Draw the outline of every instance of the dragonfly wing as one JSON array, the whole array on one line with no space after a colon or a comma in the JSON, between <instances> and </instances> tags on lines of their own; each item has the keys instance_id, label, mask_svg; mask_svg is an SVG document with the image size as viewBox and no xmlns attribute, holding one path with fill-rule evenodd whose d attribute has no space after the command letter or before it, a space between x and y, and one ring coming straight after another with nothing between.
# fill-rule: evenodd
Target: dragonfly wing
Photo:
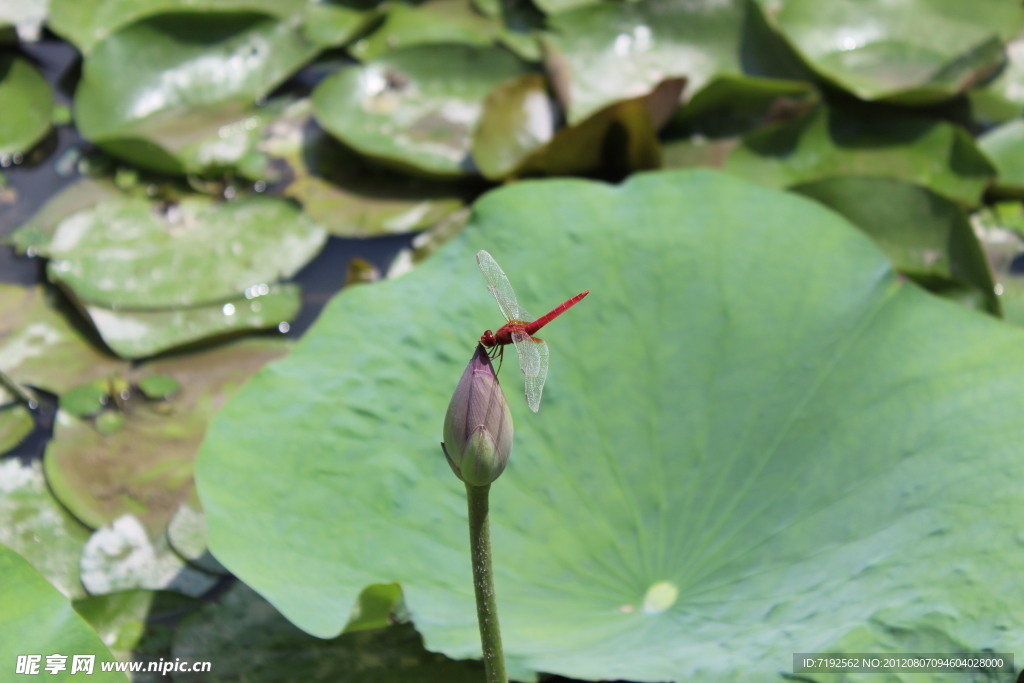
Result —
<instances>
[{"instance_id":1,"label":"dragonfly wing","mask_svg":"<svg viewBox=\"0 0 1024 683\"><path fill-rule=\"evenodd\" d=\"M523 320L523 311L519 308L515 293L506 275L490 254L484 250L480 250L477 254L477 261L488 285L489 290L497 302L506 320Z\"/></svg>"},{"instance_id":2,"label":"dragonfly wing","mask_svg":"<svg viewBox=\"0 0 1024 683\"><path fill-rule=\"evenodd\" d=\"M512 339L518 353L520 368L525 376L525 392L528 405L533 412L538 412L544 385L548 373L549 363L549 349L545 341L533 337L522 331L517 331L512 334Z\"/></svg>"}]
</instances>

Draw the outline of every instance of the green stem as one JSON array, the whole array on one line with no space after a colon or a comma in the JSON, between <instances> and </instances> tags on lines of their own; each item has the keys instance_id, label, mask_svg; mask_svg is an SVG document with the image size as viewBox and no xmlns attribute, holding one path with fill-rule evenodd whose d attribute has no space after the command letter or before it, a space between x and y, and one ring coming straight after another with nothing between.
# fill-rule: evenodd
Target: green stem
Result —
<instances>
[{"instance_id":1,"label":"green stem","mask_svg":"<svg viewBox=\"0 0 1024 683\"><path fill-rule=\"evenodd\" d=\"M23 403L30 409L35 409L37 406L37 402L25 388L14 380L2 370L0 370L0 386L4 387L13 393L19 401Z\"/></svg>"},{"instance_id":2,"label":"green stem","mask_svg":"<svg viewBox=\"0 0 1024 683\"><path fill-rule=\"evenodd\" d=\"M476 601L486 678L487 683L507 683L507 679L498 618L496 596L493 577L489 528L489 507L488 498L490 485L474 486L466 484L467 492L472 563Z\"/></svg>"}]
</instances>

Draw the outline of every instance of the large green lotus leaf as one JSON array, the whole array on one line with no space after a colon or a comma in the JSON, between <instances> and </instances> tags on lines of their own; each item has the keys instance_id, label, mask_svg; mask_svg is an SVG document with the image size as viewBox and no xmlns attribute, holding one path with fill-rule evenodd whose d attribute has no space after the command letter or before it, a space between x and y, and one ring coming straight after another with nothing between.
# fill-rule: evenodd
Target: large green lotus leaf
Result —
<instances>
[{"instance_id":1,"label":"large green lotus leaf","mask_svg":"<svg viewBox=\"0 0 1024 683\"><path fill-rule=\"evenodd\" d=\"M7 54L0 54L0 113L0 157L26 151L38 142L50 128L53 106L53 95L44 77L25 59Z\"/></svg>"},{"instance_id":2,"label":"large green lotus leaf","mask_svg":"<svg viewBox=\"0 0 1024 683\"><path fill-rule=\"evenodd\" d=\"M793 190L818 201L839 213L866 232L891 260L897 270L936 292L949 295L997 315L1001 313L992 274L981 245L963 207L922 187L892 179L845 176L795 186Z\"/></svg>"},{"instance_id":3,"label":"large green lotus leaf","mask_svg":"<svg viewBox=\"0 0 1024 683\"><path fill-rule=\"evenodd\" d=\"M291 202L277 198L255 196L231 202L221 202L197 195L171 204L134 197L116 198L72 215L60 223L49 243L36 243L37 253L49 257L48 277L70 289L84 302L101 306L148 309L209 304L225 301L292 275L318 253L326 239L326 232L314 223Z\"/></svg>"},{"instance_id":4,"label":"large green lotus leaf","mask_svg":"<svg viewBox=\"0 0 1024 683\"><path fill-rule=\"evenodd\" d=\"M363 586L397 580L428 649L456 657L480 657L466 534L465 495L437 446L446 407L478 334L502 321L474 261L475 251L486 247L509 274L522 304L538 312L587 287L592 294L544 331L553 358L540 415L529 413L511 349L502 375L516 423L516 447L509 469L493 488L490 514L505 651L515 665L579 678L660 681L777 680L801 646L817 651L931 651L937 648L1015 650L1024 645L1024 617L1007 601L1024 570L1019 544L1023 424L1024 333L1008 325L936 298L895 276L883 253L843 218L815 203L714 172L641 173L618 188L582 180L522 182L493 192L477 202L474 225L405 276L350 290L334 299L291 355L260 372L214 419L197 461L198 489L206 511L212 552L300 627L323 638L338 634Z\"/></svg>"},{"instance_id":5,"label":"large green lotus leaf","mask_svg":"<svg viewBox=\"0 0 1024 683\"><path fill-rule=\"evenodd\" d=\"M182 348L201 341L221 340L254 331L276 329L284 334L290 329L290 322L301 309L301 290L298 285L286 284L274 286L261 286L239 297L207 305L149 310L117 309L91 305L85 306L84 312L96 327L105 344L121 357L134 359L150 357L166 351Z\"/></svg>"},{"instance_id":6,"label":"large green lotus leaf","mask_svg":"<svg viewBox=\"0 0 1024 683\"><path fill-rule=\"evenodd\" d=\"M463 207L466 190L450 184L429 181L400 174L371 164L336 141L311 119L311 102L303 100L294 105L275 123L260 147L278 163L287 165L289 181L281 191L302 203L304 212L333 235L358 237L411 232L429 228Z\"/></svg>"},{"instance_id":7,"label":"large green lotus leaf","mask_svg":"<svg viewBox=\"0 0 1024 683\"><path fill-rule=\"evenodd\" d=\"M918 184L967 206L977 205L995 169L965 130L954 124L933 119L867 112L862 115L832 108L818 108L801 118L751 133L728 157L724 169L768 186L781 188L831 177L850 175L886 177Z\"/></svg>"},{"instance_id":8,"label":"large green lotus leaf","mask_svg":"<svg viewBox=\"0 0 1024 683\"><path fill-rule=\"evenodd\" d=\"M483 677L482 667L476 662L458 662L425 650L416 631L408 624L349 633L330 640L322 640L304 633L281 616L279 612L240 581L214 603L207 604L197 613L182 620L175 632L172 654L188 661L212 660L221 664L209 673L180 677L181 682L218 683L253 681L264 683L396 683L478 683Z\"/></svg>"},{"instance_id":9,"label":"large green lotus leaf","mask_svg":"<svg viewBox=\"0 0 1024 683\"><path fill-rule=\"evenodd\" d=\"M221 168L244 143L249 108L313 56L317 48L305 39L297 22L261 13L169 13L147 18L114 31L88 54L75 98L75 121L82 135L114 155L159 172L178 173Z\"/></svg>"},{"instance_id":10,"label":"large green lotus leaf","mask_svg":"<svg viewBox=\"0 0 1024 683\"><path fill-rule=\"evenodd\" d=\"M550 34L545 37L550 70L555 74L556 89L566 109L569 123L577 123L610 104L649 93L661 82L671 79L686 78L688 93L698 92L716 73L741 73L740 50L744 37L744 23L751 9L741 0L719 2L680 0L643 0L633 3L604 3L588 5L549 17Z\"/></svg>"},{"instance_id":11,"label":"large green lotus leaf","mask_svg":"<svg viewBox=\"0 0 1024 683\"><path fill-rule=\"evenodd\" d=\"M270 360L282 356L290 346L281 339L248 340L197 353L155 361L139 367L132 377L120 380L124 386L107 411L123 414L123 426L114 433L103 434L93 420L79 420L61 410L57 416L53 440L48 445L44 461L47 477L54 494L76 517L92 527L101 527L128 513L137 516L153 539L162 534L180 506L190 500L194 457L210 420L222 403L253 373ZM154 401L143 396L137 386L140 378L164 375L175 379L182 388L168 399Z\"/></svg>"},{"instance_id":12,"label":"large green lotus leaf","mask_svg":"<svg viewBox=\"0 0 1024 683\"><path fill-rule=\"evenodd\" d=\"M994 74L1004 61L1003 44L1017 34L1024 25L1024 9L1018 3L995 0L964 3L959 0L907 0L899 3L886 0L840 0L830 2L826 13L818 0L756 0L763 6L769 19L817 73L860 98L870 100L882 99L908 104L929 104L955 96L972 85Z\"/></svg>"},{"instance_id":13,"label":"large green lotus leaf","mask_svg":"<svg viewBox=\"0 0 1024 683\"><path fill-rule=\"evenodd\" d=\"M487 94L502 82L527 72L525 64L509 53L499 48L458 45L427 45L388 53L362 66L343 69L320 84L313 95L315 117L326 130L356 151L387 164L428 176L455 178L475 174L475 168L470 157L471 139Z\"/></svg>"},{"instance_id":14,"label":"large green lotus leaf","mask_svg":"<svg viewBox=\"0 0 1024 683\"><path fill-rule=\"evenodd\" d=\"M202 21L202 13L238 11L260 12L285 18L303 11L310 0L48 0L50 8L49 26L54 31L72 43L84 54L90 52L95 45L117 29L148 16L178 11L190 13L198 21Z\"/></svg>"},{"instance_id":15,"label":"large green lotus leaf","mask_svg":"<svg viewBox=\"0 0 1024 683\"><path fill-rule=\"evenodd\" d=\"M79 558L90 533L86 527L71 515L54 497L48 488L43 473L42 462L38 460L26 464L13 457L0 462L0 543L17 552L61 592L71 598L83 597L84 593L79 576Z\"/></svg>"},{"instance_id":16,"label":"large green lotus leaf","mask_svg":"<svg viewBox=\"0 0 1024 683\"><path fill-rule=\"evenodd\" d=\"M1024 119L1015 119L988 132L979 139L979 145L996 166L997 174L993 187L997 192L1019 196L1024 195L1024 123Z\"/></svg>"},{"instance_id":17,"label":"large green lotus leaf","mask_svg":"<svg viewBox=\"0 0 1024 683\"><path fill-rule=\"evenodd\" d=\"M41 655L37 676L44 677L50 681L76 681L84 678L101 683L127 683L128 679L121 673L102 671L101 665L114 659L99 637L74 610L68 600L42 577L26 560L9 548L0 545L0 603L5 607L0 612L0 661L4 662L7 676L13 677L18 655ZM92 674L71 673L72 655L91 655L95 657ZM67 656L65 670L50 675L45 669L47 655L62 654Z\"/></svg>"},{"instance_id":18,"label":"large green lotus leaf","mask_svg":"<svg viewBox=\"0 0 1024 683\"><path fill-rule=\"evenodd\" d=\"M74 313L68 306L47 295L43 287L25 288L0 282L0 369L21 384L42 388L59 394L92 380L101 379L125 369L125 363L100 349L73 323Z\"/></svg>"}]
</instances>

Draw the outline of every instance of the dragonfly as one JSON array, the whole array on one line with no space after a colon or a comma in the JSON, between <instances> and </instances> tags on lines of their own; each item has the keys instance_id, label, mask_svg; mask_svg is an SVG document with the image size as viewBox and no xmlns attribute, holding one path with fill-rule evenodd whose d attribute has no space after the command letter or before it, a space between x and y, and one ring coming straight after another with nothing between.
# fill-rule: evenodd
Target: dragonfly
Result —
<instances>
[{"instance_id":1,"label":"dragonfly","mask_svg":"<svg viewBox=\"0 0 1024 683\"><path fill-rule=\"evenodd\" d=\"M570 298L536 320L519 306L515 293L505 273L487 251L482 250L477 253L477 261L490 290L507 322L495 332L487 329L480 338L480 344L492 351L492 357L501 355L505 346L511 343L515 346L518 355L520 368L525 376L525 393L528 406L534 413L538 412L544 385L549 370L549 350L546 342L532 335L573 306L589 294L589 289Z\"/></svg>"}]
</instances>

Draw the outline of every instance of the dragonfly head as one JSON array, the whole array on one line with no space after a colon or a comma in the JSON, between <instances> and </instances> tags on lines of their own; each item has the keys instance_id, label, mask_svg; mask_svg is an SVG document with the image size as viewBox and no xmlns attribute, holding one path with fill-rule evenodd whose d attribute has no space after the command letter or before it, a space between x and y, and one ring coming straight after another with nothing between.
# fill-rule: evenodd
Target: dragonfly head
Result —
<instances>
[{"instance_id":1,"label":"dragonfly head","mask_svg":"<svg viewBox=\"0 0 1024 683\"><path fill-rule=\"evenodd\" d=\"M487 330L481 335L480 342L484 347L490 348L496 345L496 339L494 334L491 330Z\"/></svg>"}]
</instances>

